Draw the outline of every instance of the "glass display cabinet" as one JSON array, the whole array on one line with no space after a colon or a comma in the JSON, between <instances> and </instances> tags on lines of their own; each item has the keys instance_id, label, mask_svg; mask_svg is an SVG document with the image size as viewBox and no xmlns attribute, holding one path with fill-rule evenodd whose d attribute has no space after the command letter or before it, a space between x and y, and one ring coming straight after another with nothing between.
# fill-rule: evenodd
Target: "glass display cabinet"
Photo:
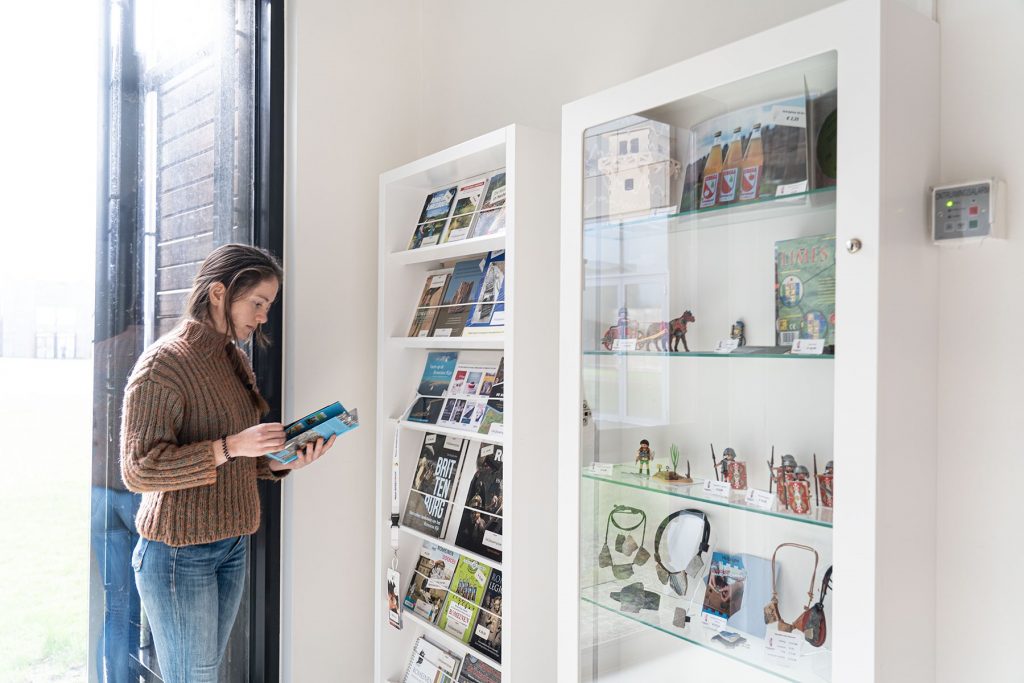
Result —
<instances>
[{"instance_id":1,"label":"glass display cabinet","mask_svg":"<svg viewBox=\"0 0 1024 683\"><path fill-rule=\"evenodd\" d=\"M926 550L927 541L907 540L924 516L880 475L905 476L934 457L926 442L910 443L934 424L934 413L880 414L883 405L927 397L926 362L934 357L934 342L881 344L879 336L908 334L915 323L885 308L885 293L899 291L917 320L935 305L925 279L935 268L923 213L930 166L906 150L929 157L935 114L925 112L934 66L915 56L899 64L881 26L913 32L934 46L932 22L887 4L858 2L841 5L566 106L563 135L563 263L560 474L560 681L680 680L684 671L701 680L870 680L903 654L883 643L887 611L883 550ZM881 86L849 70L872 58L886 70ZM913 120L900 139L879 154L881 139ZM854 27L877 39L856 44L843 36ZM910 638L921 653L934 646L923 633Z\"/></svg>"}]
</instances>

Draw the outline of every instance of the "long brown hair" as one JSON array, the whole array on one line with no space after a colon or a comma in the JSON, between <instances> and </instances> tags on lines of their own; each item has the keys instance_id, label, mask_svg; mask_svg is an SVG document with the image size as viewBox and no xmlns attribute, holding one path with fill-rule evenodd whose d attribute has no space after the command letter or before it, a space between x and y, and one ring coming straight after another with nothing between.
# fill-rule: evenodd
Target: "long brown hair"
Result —
<instances>
[{"instance_id":1,"label":"long brown hair","mask_svg":"<svg viewBox=\"0 0 1024 683\"><path fill-rule=\"evenodd\" d=\"M204 259L195 277L187 302L185 312L187 317L205 323L211 323L210 290L213 284L220 283L225 286L225 315L228 334L225 338L225 352L234 372L248 389L253 403L260 415L265 415L270 407L260 394L255 382L255 378L242 352L235 343L237 337L231 317L231 307L234 302L265 280L276 278L279 284L283 281L283 269L275 257L263 249L241 244L227 244L217 248ZM255 342L261 346L268 346L269 340L259 325L253 335Z\"/></svg>"},{"instance_id":2,"label":"long brown hair","mask_svg":"<svg viewBox=\"0 0 1024 683\"><path fill-rule=\"evenodd\" d=\"M234 302L263 281L274 278L281 284L283 280L283 269L275 257L264 249L242 244L226 244L215 249L204 259L194 279L185 310L187 316L200 322L212 322L210 304L210 289L213 284L220 283L225 286L225 320L229 336L233 341L237 337L231 317L231 308ZM268 346L269 340L259 325L253 335L254 341L261 346Z\"/></svg>"}]
</instances>

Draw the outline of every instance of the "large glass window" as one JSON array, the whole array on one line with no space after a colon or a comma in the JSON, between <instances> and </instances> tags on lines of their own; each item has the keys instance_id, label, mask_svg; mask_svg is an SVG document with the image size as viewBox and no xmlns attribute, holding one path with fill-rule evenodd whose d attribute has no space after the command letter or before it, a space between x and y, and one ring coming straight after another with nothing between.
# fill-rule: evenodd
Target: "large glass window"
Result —
<instances>
[{"instance_id":1,"label":"large glass window","mask_svg":"<svg viewBox=\"0 0 1024 683\"><path fill-rule=\"evenodd\" d=\"M271 19L280 27L281 8L267 0L60 0L48 3L16 3L0 26L0 55L8 66L2 87L13 96L0 111L0 123L7 132L0 196L5 207L0 232L0 429L5 473L0 480L0 586L0 681L160 681L159 667L130 564L139 496L127 491L120 477L118 436L124 383L141 350L176 324L198 263L216 246L230 242L254 243L280 253L280 123L270 123L272 90L279 98L280 48L270 58ZM261 488L265 520L250 546L250 579L221 673L221 681L276 680L277 539L278 487ZM275 410L279 401L280 350L253 359L263 392ZM280 313L275 310L270 333L279 340Z\"/></svg>"}]
</instances>

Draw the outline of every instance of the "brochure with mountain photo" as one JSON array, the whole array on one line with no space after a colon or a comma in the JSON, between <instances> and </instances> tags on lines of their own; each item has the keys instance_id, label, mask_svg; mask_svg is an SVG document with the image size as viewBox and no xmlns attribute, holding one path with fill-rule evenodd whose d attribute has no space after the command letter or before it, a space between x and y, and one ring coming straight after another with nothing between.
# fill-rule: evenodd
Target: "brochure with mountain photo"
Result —
<instances>
[{"instance_id":1,"label":"brochure with mountain photo","mask_svg":"<svg viewBox=\"0 0 1024 683\"><path fill-rule=\"evenodd\" d=\"M448 526L452 505L469 442L464 438L427 433L424 437L402 519L402 525L436 538L443 538Z\"/></svg>"},{"instance_id":2,"label":"brochure with mountain photo","mask_svg":"<svg viewBox=\"0 0 1024 683\"><path fill-rule=\"evenodd\" d=\"M437 190L428 194L415 229L408 246L410 250L439 243L448 219L454 205L454 201L457 191L457 185Z\"/></svg>"}]
</instances>

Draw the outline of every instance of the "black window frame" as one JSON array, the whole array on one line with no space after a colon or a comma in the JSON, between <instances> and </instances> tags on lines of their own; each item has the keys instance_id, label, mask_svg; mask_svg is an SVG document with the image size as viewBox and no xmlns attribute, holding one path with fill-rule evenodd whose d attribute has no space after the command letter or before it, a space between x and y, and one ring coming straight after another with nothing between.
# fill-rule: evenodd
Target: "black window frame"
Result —
<instances>
[{"instance_id":1,"label":"black window frame","mask_svg":"<svg viewBox=\"0 0 1024 683\"><path fill-rule=\"evenodd\" d=\"M143 325L144 318L141 225L140 160L142 145L138 135L123 135L124 131L139 130L142 103L138 97L139 77L131 30L112 37L109 17L102 23L100 113L103 126L99 132L99 178L96 289L97 303L115 294L120 305L115 308L96 305L95 339L108 339L132 325ZM284 231L284 58L285 20L284 0L255 0L255 61L252 243L283 259ZM282 484L260 480L261 525L250 541L248 679L255 683L277 683L280 679L281 518ZM282 378L283 302L273 307L264 328L274 343L266 349L253 345L252 359L259 389L271 408L267 420L280 422L283 396ZM112 70L110 48L112 39L122 41L117 68L120 80L118 109L113 113L108 92ZM160 677L135 659L138 674L148 681L161 681ZM132 21L132 1L122 2L123 22ZM106 125L118 127L117 149L111 149L111 135ZM112 171L118 175L118 192L112 192L109 184Z\"/></svg>"}]
</instances>

